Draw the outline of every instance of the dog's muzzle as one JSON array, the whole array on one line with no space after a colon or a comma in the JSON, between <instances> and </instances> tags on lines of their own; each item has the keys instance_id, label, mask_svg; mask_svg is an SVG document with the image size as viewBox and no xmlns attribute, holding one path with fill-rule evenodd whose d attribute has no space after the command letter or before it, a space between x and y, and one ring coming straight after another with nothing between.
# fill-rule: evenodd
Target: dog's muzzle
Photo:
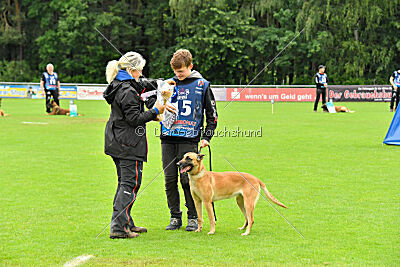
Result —
<instances>
[{"instance_id":1,"label":"dog's muzzle","mask_svg":"<svg viewBox=\"0 0 400 267\"><path fill-rule=\"evenodd\" d=\"M180 173L185 173L190 171L193 167L193 165L185 163L179 162L178 161L177 165L180 169Z\"/></svg>"}]
</instances>

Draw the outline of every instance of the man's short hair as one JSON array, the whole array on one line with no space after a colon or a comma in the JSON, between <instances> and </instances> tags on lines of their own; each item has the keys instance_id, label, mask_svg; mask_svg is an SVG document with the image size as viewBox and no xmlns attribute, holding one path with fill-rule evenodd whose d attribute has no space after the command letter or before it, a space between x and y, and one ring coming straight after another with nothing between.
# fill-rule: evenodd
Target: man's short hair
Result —
<instances>
[{"instance_id":1,"label":"man's short hair","mask_svg":"<svg viewBox=\"0 0 400 267\"><path fill-rule=\"evenodd\" d=\"M174 69L178 69L184 67L189 67L192 63L192 55L189 50L185 49L179 49L174 53L172 58L170 62L172 68Z\"/></svg>"}]
</instances>

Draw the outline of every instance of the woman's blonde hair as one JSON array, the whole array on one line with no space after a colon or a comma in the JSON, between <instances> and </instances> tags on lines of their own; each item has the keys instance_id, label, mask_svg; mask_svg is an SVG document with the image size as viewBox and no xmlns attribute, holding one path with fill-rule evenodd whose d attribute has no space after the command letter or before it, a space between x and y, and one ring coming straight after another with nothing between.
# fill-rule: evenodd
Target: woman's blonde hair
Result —
<instances>
[{"instance_id":1,"label":"woman's blonde hair","mask_svg":"<svg viewBox=\"0 0 400 267\"><path fill-rule=\"evenodd\" d=\"M106 68L106 79L108 83L111 83L114 79L118 73L119 70L135 70L142 71L146 63L146 61L139 53L133 52L127 52L126 54L121 57L118 61L116 60L109 61Z\"/></svg>"}]
</instances>

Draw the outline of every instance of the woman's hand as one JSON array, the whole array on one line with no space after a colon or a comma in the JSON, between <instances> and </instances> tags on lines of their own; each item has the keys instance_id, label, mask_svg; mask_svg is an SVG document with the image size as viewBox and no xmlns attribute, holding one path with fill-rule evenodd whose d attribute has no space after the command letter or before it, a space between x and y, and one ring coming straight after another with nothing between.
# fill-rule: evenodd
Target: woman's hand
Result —
<instances>
[{"instance_id":1,"label":"woman's hand","mask_svg":"<svg viewBox=\"0 0 400 267\"><path fill-rule=\"evenodd\" d=\"M163 120L163 116L164 115L161 114L157 115L156 119L155 120L155 121L160 122Z\"/></svg>"},{"instance_id":2,"label":"woman's hand","mask_svg":"<svg viewBox=\"0 0 400 267\"><path fill-rule=\"evenodd\" d=\"M156 101L155 105L153 106L159 110L159 114L163 114L165 110L166 106L165 104L163 105L160 104L159 101Z\"/></svg>"}]
</instances>

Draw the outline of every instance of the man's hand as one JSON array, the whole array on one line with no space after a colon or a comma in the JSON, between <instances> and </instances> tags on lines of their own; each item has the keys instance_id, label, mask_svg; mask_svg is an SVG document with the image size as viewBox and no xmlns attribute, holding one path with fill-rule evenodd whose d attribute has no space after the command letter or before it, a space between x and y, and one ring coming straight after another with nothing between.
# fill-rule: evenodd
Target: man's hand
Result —
<instances>
[{"instance_id":1,"label":"man's hand","mask_svg":"<svg viewBox=\"0 0 400 267\"><path fill-rule=\"evenodd\" d=\"M173 80L168 80L167 83L172 86L176 86L176 82Z\"/></svg>"},{"instance_id":2,"label":"man's hand","mask_svg":"<svg viewBox=\"0 0 400 267\"><path fill-rule=\"evenodd\" d=\"M326 83L322 84L325 85L323 86L327 88L328 84Z\"/></svg>"},{"instance_id":3,"label":"man's hand","mask_svg":"<svg viewBox=\"0 0 400 267\"><path fill-rule=\"evenodd\" d=\"M173 113L177 114L177 110L173 105L167 104L166 107L167 110Z\"/></svg>"},{"instance_id":4,"label":"man's hand","mask_svg":"<svg viewBox=\"0 0 400 267\"><path fill-rule=\"evenodd\" d=\"M207 140L203 139L202 138L200 145L201 149L202 148L209 146L209 142Z\"/></svg>"}]
</instances>

